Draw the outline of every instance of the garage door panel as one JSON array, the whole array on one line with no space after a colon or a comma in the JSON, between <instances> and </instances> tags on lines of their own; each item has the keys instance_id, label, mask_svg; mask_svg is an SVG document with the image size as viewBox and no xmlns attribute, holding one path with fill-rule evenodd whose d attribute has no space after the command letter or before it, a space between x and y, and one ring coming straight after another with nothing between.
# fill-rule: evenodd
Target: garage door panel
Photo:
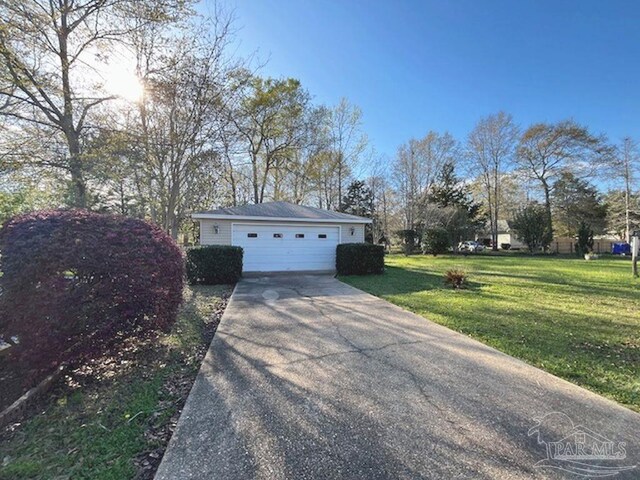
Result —
<instances>
[{"instance_id":1,"label":"garage door panel","mask_svg":"<svg viewBox=\"0 0 640 480\"><path fill-rule=\"evenodd\" d=\"M244 271L284 271L317 270L335 270L335 250L340 238L338 226L261 225L233 224L233 244L244 248ZM274 238L273 234L281 234L282 238ZM304 234L304 238L296 238L296 234ZM326 238L318 238L319 234L326 235ZM256 234L250 238L248 234Z\"/></svg>"}]
</instances>

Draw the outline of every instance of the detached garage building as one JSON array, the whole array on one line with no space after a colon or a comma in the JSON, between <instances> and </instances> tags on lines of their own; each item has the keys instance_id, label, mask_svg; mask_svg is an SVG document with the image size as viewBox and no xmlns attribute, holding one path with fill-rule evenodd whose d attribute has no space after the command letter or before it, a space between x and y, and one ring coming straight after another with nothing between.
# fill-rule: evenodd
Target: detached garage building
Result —
<instances>
[{"instance_id":1,"label":"detached garage building","mask_svg":"<svg viewBox=\"0 0 640 480\"><path fill-rule=\"evenodd\" d=\"M292 204L287 202L270 202L266 203L225 208L210 211L194 213L191 217L200 222L200 245L234 245L244 248L243 271L248 272L287 271L335 271L336 246L341 243L355 243L364 242L364 224L371 223L371 219L332 211Z\"/></svg>"}]
</instances>

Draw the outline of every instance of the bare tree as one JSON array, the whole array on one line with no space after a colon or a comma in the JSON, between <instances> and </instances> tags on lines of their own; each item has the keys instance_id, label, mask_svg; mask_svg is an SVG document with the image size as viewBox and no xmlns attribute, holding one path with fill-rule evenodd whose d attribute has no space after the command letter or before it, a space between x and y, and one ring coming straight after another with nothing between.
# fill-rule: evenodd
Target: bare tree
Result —
<instances>
[{"instance_id":1,"label":"bare tree","mask_svg":"<svg viewBox=\"0 0 640 480\"><path fill-rule=\"evenodd\" d=\"M362 122L362 113L359 107L350 104L346 98L342 98L337 106L331 110L329 118L329 129L331 142L330 146L332 153L335 157L334 162L337 186L337 190L338 202L340 202L343 196L344 185L348 180L352 170L359 160L361 155L365 150L368 142L367 137L361 132Z\"/></svg>"},{"instance_id":2,"label":"bare tree","mask_svg":"<svg viewBox=\"0 0 640 480\"><path fill-rule=\"evenodd\" d=\"M453 161L457 147L455 139L448 133L440 134L430 131L425 137L419 140L413 139L400 147L394 165L392 174L404 215L405 229L413 229L419 216L419 210L424 204L434 182L443 165L448 161Z\"/></svg>"},{"instance_id":3,"label":"bare tree","mask_svg":"<svg viewBox=\"0 0 640 480\"><path fill-rule=\"evenodd\" d=\"M519 134L518 128L510 115L502 112L481 119L469 135L467 141L467 153L470 160L472 170L479 172L488 211L493 250L498 250L498 221L500 217L500 204L502 196L502 178L511 166Z\"/></svg>"},{"instance_id":4,"label":"bare tree","mask_svg":"<svg viewBox=\"0 0 640 480\"><path fill-rule=\"evenodd\" d=\"M640 157L638 153L637 144L629 137L625 137L613 158L612 164L614 177L620 180L623 184L625 216L625 238L627 242L631 241L631 223L632 198L636 184L636 179L637 173L640 167Z\"/></svg>"},{"instance_id":5,"label":"bare tree","mask_svg":"<svg viewBox=\"0 0 640 480\"><path fill-rule=\"evenodd\" d=\"M547 216L547 229L552 232L552 212L551 199L554 183L560 173L570 170L578 171L582 174L592 173L610 157L611 151L604 137L595 136L589 132L587 128L579 125L570 120L560 122L556 124L535 124L531 126L523 133L518 146L516 159L519 166L540 184L544 197L544 205Z\"/></svg>"}]
</instances>

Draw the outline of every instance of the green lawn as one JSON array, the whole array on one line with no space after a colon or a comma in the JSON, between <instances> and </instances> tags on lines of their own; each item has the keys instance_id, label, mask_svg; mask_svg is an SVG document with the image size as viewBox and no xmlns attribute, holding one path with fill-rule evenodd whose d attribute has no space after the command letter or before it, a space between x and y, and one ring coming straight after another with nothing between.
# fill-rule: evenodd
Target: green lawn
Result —
<instances>
[{"instance_id":1,"label":"green lawn","mask_svg":"<svg viewBox=\"0 0 640 480\"><path fill-rule=\"evenodd\" d=\"M4 432L0 438L0 479L45 479L58 478L118 480L151 478L171 433L168 425L177 418L178 411L189 391L231 289L227 286L199 286L186 289L184 304L172 332L149 341L129 344L111 356L71 373L67 383L60 385L41 403L40 412L12 431Z\"/></svg>"},{"instance_id":2,"label":"green lawn","mask_svg":"<svg viewBox=\"0 0 640 480\"><path fill-rule=\"evenodd\" d=\"M415 256L389 255L386 260L387 267L384 276L342 277L343 281L421 315L433 321L463 333L558 376L615 400L640 412L640 281L631 278L631 265L629 259L605 258L591 261L575 258L515 255L509 256L476 255L470 256ZM469 273L469 289L456 291L443 287L443 272L452 267L460 267Z\"/></svg>"}]
</instances>

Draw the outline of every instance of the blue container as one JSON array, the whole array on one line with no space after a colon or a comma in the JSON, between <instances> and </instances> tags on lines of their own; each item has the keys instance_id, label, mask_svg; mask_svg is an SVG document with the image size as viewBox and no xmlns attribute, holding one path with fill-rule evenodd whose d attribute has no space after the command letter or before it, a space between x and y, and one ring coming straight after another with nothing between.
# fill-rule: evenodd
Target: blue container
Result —
<instances>
[{"instance_id":1,"label":"blue container","mask_svg":"<svg viewBox=\"0 0 640 480\"><path fill-rule=\"evenodd\" d=\"M631 253L631 247L629 243L624 242L621 242L617 243L613 243L612 246L612 254L623 255L630 255Z\"/></svg>"}]
</instances>

